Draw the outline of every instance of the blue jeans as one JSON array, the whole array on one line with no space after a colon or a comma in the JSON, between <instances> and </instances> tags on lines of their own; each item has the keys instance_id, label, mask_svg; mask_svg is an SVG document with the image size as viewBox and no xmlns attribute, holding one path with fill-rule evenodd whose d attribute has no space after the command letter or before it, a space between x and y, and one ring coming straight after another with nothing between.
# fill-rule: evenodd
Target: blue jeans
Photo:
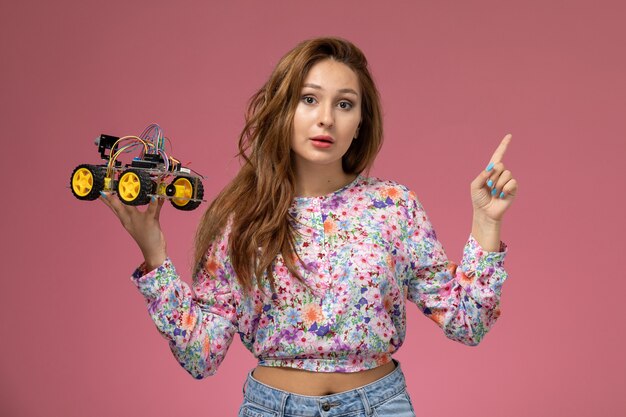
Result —
<instances>
[{"instance_id":1,"label":"blue jeans","mask_svg":"<svg viewBox=\"0 0 626 417\"><path fill-rule=\"evenodd\" d=\"M406 387L405 378L400 366L400 362L394 359L396 367L392 372L373 382L352 390L334 394L321 396L309 396L296 394L274 388L255 380L252 376L252 371L249 372L243 388L244 400L239 411L238 417L355 417L415 417L414 410Z\"/></svg>"}]
</instances>

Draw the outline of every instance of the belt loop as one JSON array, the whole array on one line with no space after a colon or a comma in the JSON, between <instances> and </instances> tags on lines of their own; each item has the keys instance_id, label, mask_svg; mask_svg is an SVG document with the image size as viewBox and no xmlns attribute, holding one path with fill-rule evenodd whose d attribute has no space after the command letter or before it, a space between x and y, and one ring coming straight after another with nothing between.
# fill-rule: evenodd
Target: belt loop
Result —
<instances>
[{"instance_id":1,"label":"belt loop","mask_svg":"<svg viewBox=\"0 0 626 417\"><path fill-rule=\"evenodd\" d=\"M250 371L247 375L242 388L242 392L243 392L245 398L245 394L248 387L252 371L251 373Z\"/></svg>"},{"instance_id":2,"label":"belt loop","mask_svg":"<svg viewBox=\"0 0 626 417\"><path fill-rule=\"evenodd\" d=\"M288 398L290 394L287 392L283 392L281 402L279 413L279 416L277 417L283 417L285 414L286 403Z\"/></svg>"},{"instance_id":3,"label":"belt loop","mask_svg":"<svg viewBox=\"0 0 626 417\"><path fill-rule=\"evenodd\" d=\"M366 416L368 416L368 417L372 414L372 410L371 408L365 392L362 388L358 388L356 389L361 398L361 399L365 408Z\"/></svg>"}]
</instances>

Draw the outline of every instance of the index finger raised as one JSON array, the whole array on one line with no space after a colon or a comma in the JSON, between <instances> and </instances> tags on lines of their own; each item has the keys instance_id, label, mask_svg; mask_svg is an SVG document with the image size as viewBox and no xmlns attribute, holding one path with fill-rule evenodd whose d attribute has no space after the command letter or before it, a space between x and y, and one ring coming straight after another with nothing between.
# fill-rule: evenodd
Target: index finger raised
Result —
<instances>
[{"instance_id":1,"label":"index finger raised","mask_svg":"<svg viewBox=\"0 0 626 417\"><path fill-rule=\"evenodd\" d=\"M490 161L494 163L499 162L503 159L504 154L511 140L512 136L511 134L507 134L502 140L499 145L496 149L491 158Z\"/></svg>"}]
</instances>

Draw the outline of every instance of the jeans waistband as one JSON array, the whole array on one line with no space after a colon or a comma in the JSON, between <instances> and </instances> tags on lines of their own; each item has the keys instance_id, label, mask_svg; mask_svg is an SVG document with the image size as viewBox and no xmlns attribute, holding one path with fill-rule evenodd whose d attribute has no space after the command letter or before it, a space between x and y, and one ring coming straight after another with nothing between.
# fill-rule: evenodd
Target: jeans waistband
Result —
<instances>
[{"instance_id":1,"label":"jeans waistband","mask_svg":"<svg viewBox=\"0 0 626 417\"><path fill-rule=\"evenodd\" d=\"M405 378L399 361L392 359L396 366L393 371L379 379L363 386L344 392L321 396L310 396L297 394L285 391L266 385L252 377L252 370L248 374L243 389L245 399L270 410L274 411L279 415L295 414L300 415L317 415L320 410L328 411L332 409L333 414L339 415L345 412L360 410L365 410L368 416L371 412L370 408L399 394L406 390Z\"/></svg>"}]
</instances>

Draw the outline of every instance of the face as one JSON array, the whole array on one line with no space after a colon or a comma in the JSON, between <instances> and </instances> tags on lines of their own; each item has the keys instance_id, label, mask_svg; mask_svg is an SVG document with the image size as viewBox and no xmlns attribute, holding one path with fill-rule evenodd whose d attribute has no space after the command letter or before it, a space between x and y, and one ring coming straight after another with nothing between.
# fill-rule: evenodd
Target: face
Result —
<instances>
[{"instance_id":1,"label":"face","mask_svg":"<svg viewBox=\"0 0 626 417\"><path fill-rule=\"evenodd\" d=\"M291 146L297 168L306 165L310 167L320 167L324 166L333 169L341 168L341 160L357 134L361 118L361 92L357 75L351 68L344 64L330 59L326 59L315 64L305 78L296 110L294 116Z\"/></svg>"}]
</instances>

